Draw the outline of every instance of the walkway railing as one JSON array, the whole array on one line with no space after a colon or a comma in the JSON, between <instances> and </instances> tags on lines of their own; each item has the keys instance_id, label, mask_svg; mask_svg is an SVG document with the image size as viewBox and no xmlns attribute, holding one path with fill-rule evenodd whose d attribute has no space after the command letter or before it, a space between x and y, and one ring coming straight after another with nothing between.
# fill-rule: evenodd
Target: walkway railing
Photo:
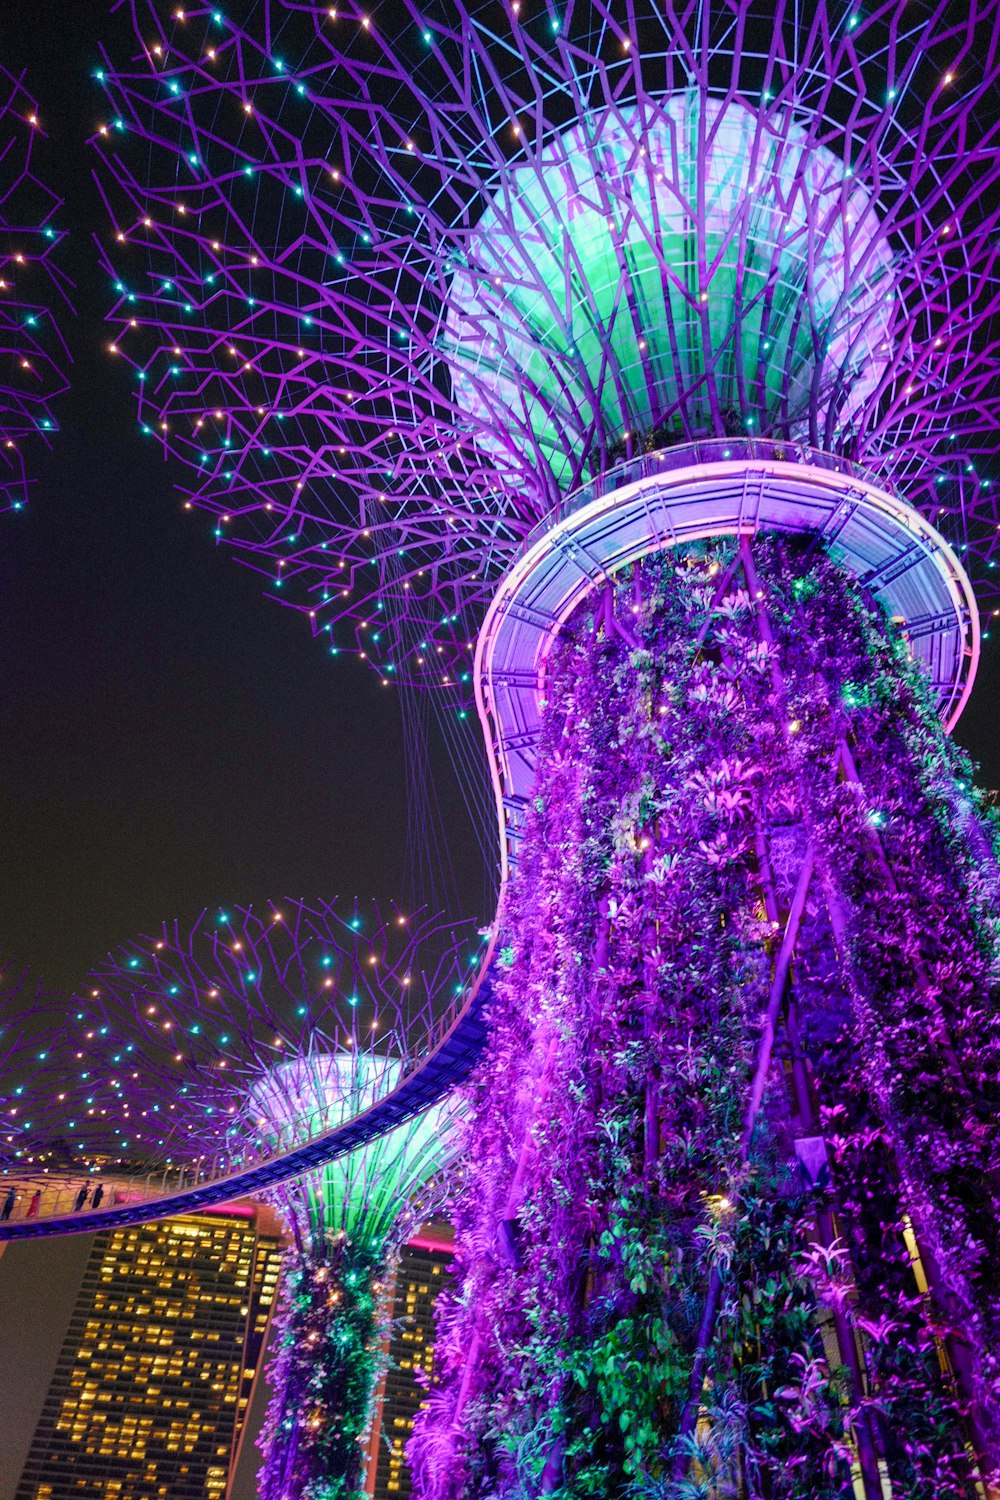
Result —
<instances>
[{"instance_id":1,"label":"walkway railing","mask_svg":"<svg viewBox=\"0 0 1000 1500\"><path fill-rule=\"evenodd\" d=\"M868 485L891 494L892 488L884 478L847 459L801 443L747 436L729 438L706 438L637 455L607 470L563 497L523 541L519 552L524 556L539 539L554 527L592 502L636 482L700 464L757 461L795 463L851 476Z\"/></svg>"}]
</instances>

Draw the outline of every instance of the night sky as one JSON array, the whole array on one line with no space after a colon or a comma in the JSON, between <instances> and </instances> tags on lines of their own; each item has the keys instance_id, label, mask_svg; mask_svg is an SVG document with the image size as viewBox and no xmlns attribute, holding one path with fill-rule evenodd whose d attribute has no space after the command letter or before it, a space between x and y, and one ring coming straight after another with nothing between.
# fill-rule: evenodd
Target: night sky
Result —
<instances>
[{"instance_id":1,"label":"night sky","mask_svg":"<svg viewBox=\"0 0 1000 1500\"><path fill-rule=\"evenodd\" d=\"M63 220L73 234L66 261L78 284L72 393L57 408L63 430L31 464L36 479L27 511L0 517L0 750L7 790L0 812L0 952L61 984L77 982L107 949L170 916L194 917L203 905L267 900L284 894L411 899L413 866L405 848L406 799L398 702L360 664L324 655L298 614L262 597L260 579L212 544L208 516L183 510L174 483L184 475L137 434L128 379L108 356L103 317L112 300L91 240L108 229L93 185L87 135L103 116L102 97L91 75L98 64L97 37L129 47L127 8L109 18L104 0L5 0L0 9L0 56L11 71L25 67L50 139L49 178L66 201ZM450 902L458 914L485 915L491 882L444 751L431 748L453 871ZM982 763L985 784L1000 783L996 706L1000 700L1000 650L990 642L960 736Z\"/></svg>"},{"instance_id":2,"label":"night sky","mask_svg":"<svg viewBox=\"0 0 1000 1500\"><path fill-rule=\"evenodd\" d=\"M90 174L93 160L85 138L103 117L102 94L93 79L99 36L128 45L126 14L110 17L102 0L5 0L0 7L0 60L14 73L25 67L50 144L37 162L65 203L61 221L72 231L64 262L77 282L78 319L68 330L74 356L73 389L56 409L62 426L49 453L39 447L30 464L35 480L28 509L0 517L0 753L7 789L0 811L0 954L11 964L28 965L56 984L74 984L110 948L172 916L193 917L205 906L266 901L286 895L412 900L399 703L363 666L344 657L332 661L311 638L305 617L262 596L261 579L213 544L207 514L184 511L175 485L184 474L138 434L127 376L107 353L111 288L98 266L92 235L108 229ZM453 869L428 898L460 915L484 916L489 887L483 859L444 751L432 745L431 757Z\"/></svg>"},{"instance_id":3,"label":"night sky","mask_svg":"<svg viewBox=\"0 0 1000 1500\"><path fill-rule=\"evenodd\" d=\"M109 19L104 0L1 0L0 58L12 72L24 68L50 138L50 181L66 202L62 221L72 230L67 262L78 284L72 392L57 409L62 426L50 452L34 455L32 499L27 511L0 517L0 757L6 789L0 807L0 953L60 984L74 984L110 948L174 915L193 918L203 906L295 895L403 897L412 871L405 849L406 805L398 702L357 663L323 654L300 615L261 597L260 580L211 543L209 517L183 511L173 484L181 475L138 436L125 374L107 355L103 317L112 300L90 237L107 229L91 178L87 136L102 116L101 95L93 80L97 36L126 38L127 13ZM431 756L453 863L455 915L485 916L489 878L446 757L439 748ZM1000 784L1000 641L987 646L978 686L959 735L982 764L985 785ZM36 1250L33 1263L46 1306L19 1355L19 1383L51 1357L42 1334L56 1336L48 1289L65 1256L58 1246ZM8 1410L0 1430L15 1431L18 1414Z\"/></svg>"}]
</instances>

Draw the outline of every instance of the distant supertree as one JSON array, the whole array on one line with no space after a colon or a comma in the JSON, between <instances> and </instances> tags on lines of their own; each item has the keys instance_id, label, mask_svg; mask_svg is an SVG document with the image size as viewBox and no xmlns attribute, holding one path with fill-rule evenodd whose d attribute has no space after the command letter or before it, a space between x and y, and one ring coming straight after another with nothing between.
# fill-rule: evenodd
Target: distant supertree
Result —
<instances>
[{"instance_id":1,"label":"distant supertree","mask_svg":"<svg viewBox=\"0 0 1000 1500\"><path fill-rule=\"evenodd\" d=\"M263 914L236 908L201 918L187 933L170 923L158 938L131 945L92 973L79 1022L101 1131L117 1150L149 1162L198 1165L227 1155L238 1166L252 1152L301 1146L388 1096L425 1042L433 1020L467 973L479 941L473 933L433 920L358 908L343 917L323 902L284 901ZM385 1336L385 1287L398 1246L441 1204L444 1188L440 1173L455 1153L454 1107L446 1103L401 1124L381 1138L270 1192L291 1236L271 1373L272 1396L261 1441L266 1456L259 1480L262 1499L353 1497L361 1493L363 1447Z\"/></svg>"},{"instance_id":2,"label":"distant supertree","mask_svg":"<svg viewBox=\"0 0 1000 1500\"><path fill-rule=\"evenodd\" d=\"M70 358L59 320L72 312L70 299L71 281L58 262L58 248L65 234L56 221L62 204L35 171L36 138L45 135L38 104L25 88L24 81L0 67L0 508L21 509L25 503L28 481L24 458L26 442L57 430L53 401L67 389Z\"/></svg>"},{"instance_id":3,"label":"distant supertree","mask_svg":"<svg viewBox=\"0 0 1000 1500\"><path fill-rule=\"evenodd\" d=\"M1000 1493L1000 1170L996 855L966 768L945 737L970 692L980 645L979 608L962 562L976 563L985 600L1000 527L989 464L1000 425L1000 33L998 0L636 3L339 6L260 0L242 28L211 7L135 8L140 55L104 71L111 113L99 141L113 223L114 349L135 367L142 424L196 472L188 500L341 650L345 621L383 680L434 686L463 714L473 689L491 757L503 873L488 1054L471 1088L470 1186L457 1215L465 1284L444 1325L444 1380L419 1439L426 1496L513 1500L528 1496L956 1496Z\"/></svg>"},{"instance_id":4,"label":"distant supertree","mask_svg":"<svg viewBox=\"0 0 1000 1500\"><path fill-rule=\"evenodd\" d=\"M451 1101L435 1106L347 1156L287 1184L272 1194L295 1241L287 1258L279 1339L269 1378L274 1391L259 1443L267 1458L259 1483L262 1500L281 1500L292 1494L310 1499L361 1494L363 1450L385 1337L387 1287L393 1255L416 1228L442 1207L450 1187L442 1175L458 1151L457 1106ZM399 1060L358 1045L277 1065L252 1093L258 1126L288 1145L300 1143L319 1121L338 1125L387 1095L398 1080Z\"/></svg>"}]
</instances>

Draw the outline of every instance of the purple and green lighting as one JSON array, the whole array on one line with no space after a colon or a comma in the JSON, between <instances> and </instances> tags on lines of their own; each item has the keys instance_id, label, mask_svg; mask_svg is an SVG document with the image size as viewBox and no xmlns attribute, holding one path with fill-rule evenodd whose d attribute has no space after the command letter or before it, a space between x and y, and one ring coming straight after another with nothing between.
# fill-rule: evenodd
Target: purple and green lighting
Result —
<instances>
[{"instance_id":1,"label":"purple and green lighting","mask_svg":"<svg viewBox=\"0 0 1000 1500\"><path fill-rule=\"evenodd\" d=\"M323 902L284 901L261 913L235 907L203 916L189 932L167 923L158 938L141 940L95 969L77 1006L75 1033L49 1066L62 1085L45 1110L49 1133L57 1135L67 1109L80 1114L79 1133L92 1161L128 1163L138 1176L236 1174L255 1158L314 1147L315 1166L267 1193L285 1223L289 1244L268 1379L271 1395L260 1443L265 1455L258 1483L263 1500L294 1494L306 1500L363 1494L364 1439L382 1359L387 1316L384 1293L395 1253L407 1237L442 1205L444 1171L454 1156L459 1105L453 1101L399 1118L391 1130L329 1161L321 1152L324 1135L383 1103L420 1060L457 979L464 978L475 933L425 914L381 913L375 907L343 911Z\"/></svg>"},{"instance_id":2,"label":"purple and green lighting","mask_svg":"<svg viewBox=\"0 0 1000 1500\"><path fill-rule=\"evenodd\" d=\"M950 1500L1000 1493L997 859L993 827L947 734L971 689L997 554L1000 62L997 0L940 5L633 5L353 8L264 0L244 28L204 6L138 9L139 54L101 69L108 119L95 138L112 228L103 251L114 294L112 352L131 369L142 430L187 466L186 502L336 653L355 653L390 685L427 687L454 714L476 704L486 735L503 852L486 1054L468 1089L467 1177L456 1211L462 1285L442 1319L442 1369L412 1446L423 1500L706 1496Z\"/></svg>"}]
</instances>

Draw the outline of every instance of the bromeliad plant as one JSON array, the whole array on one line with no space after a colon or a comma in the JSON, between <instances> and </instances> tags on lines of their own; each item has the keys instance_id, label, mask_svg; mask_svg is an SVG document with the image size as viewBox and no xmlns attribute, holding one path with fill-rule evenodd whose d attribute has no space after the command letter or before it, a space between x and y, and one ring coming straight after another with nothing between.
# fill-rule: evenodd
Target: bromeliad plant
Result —
<instances>
[{"instance_id":1,"label":"bromeliad plant","mask_svg":"<svg viewBox=\"0 0 1000 1500\"><path fill-rule=\"evenodd\" d=\"M568 626L551 670L535 806L505 914L488 1052L469 1090L469 1188L457 1212L462 1285L445 1312L440 1339L441 1382L412 1445L426 1500L605 1497L848 1496L973 1497L1000 1455L1000 1292L996 856L966 765L944 734L906 652L851 581L805 543L767 539L647 560Z\"/></svg>"}]
</instances>

